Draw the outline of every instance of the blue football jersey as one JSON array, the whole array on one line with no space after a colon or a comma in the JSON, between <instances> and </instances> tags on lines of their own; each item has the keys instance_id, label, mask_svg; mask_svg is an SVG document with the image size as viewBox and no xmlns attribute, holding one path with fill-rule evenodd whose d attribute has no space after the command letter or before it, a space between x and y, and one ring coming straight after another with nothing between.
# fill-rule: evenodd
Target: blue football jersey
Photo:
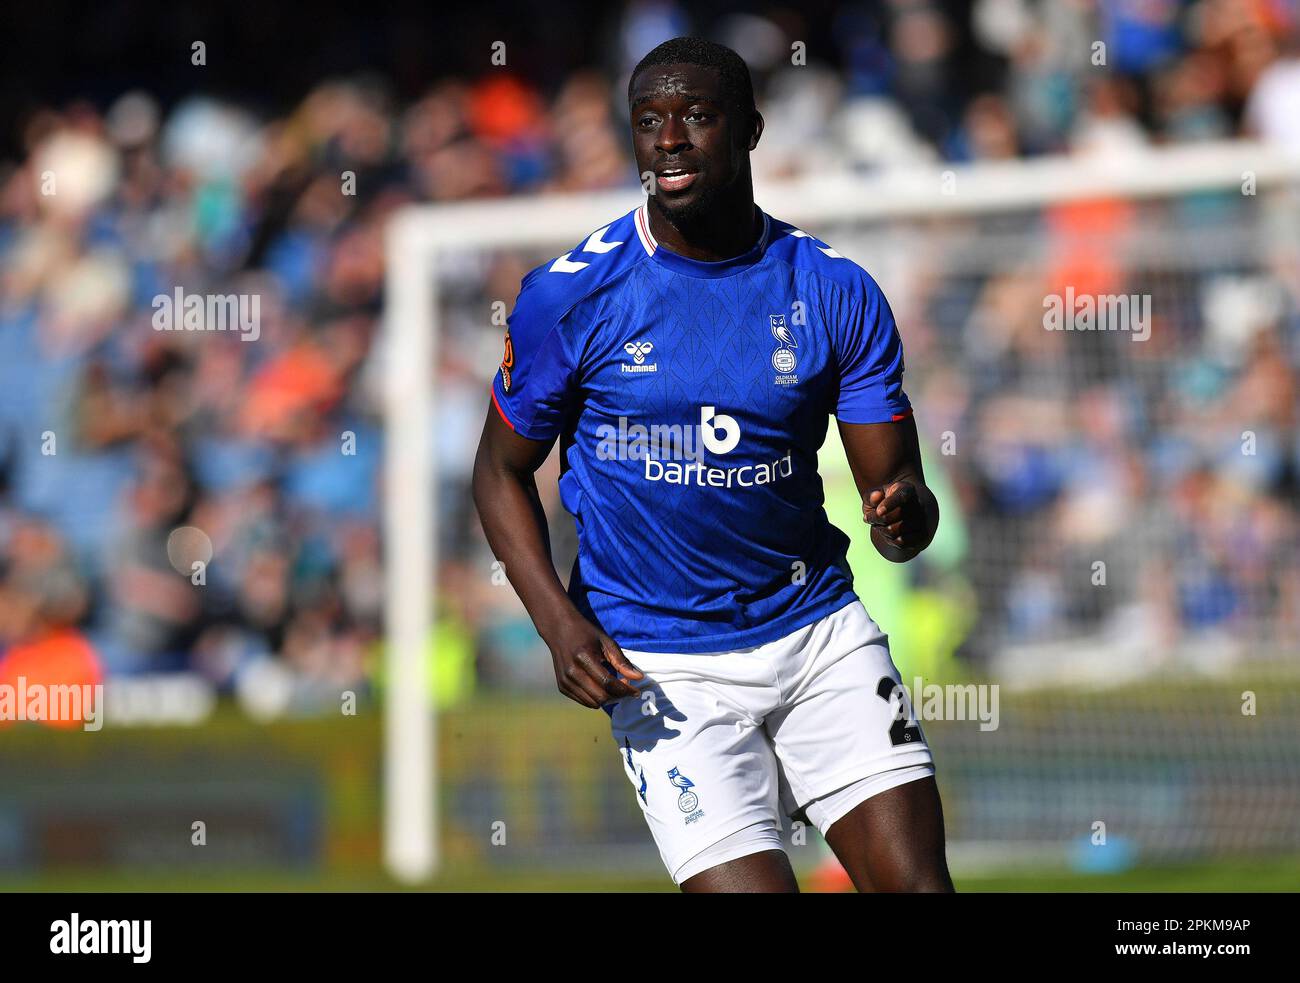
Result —
<instances>
[{"instance_id":1,"label":"blue football jersey","mask_svg":"<svg viewBox=\"0 0 1300 983\"><path fill-rule=\"evenodd\" d=\"M507 325L505 358L493 382L492 398L505 423L526 439L562 441L562 504L576 519L579 547L568 590L576 605L622 646L638 651L698 653L732 651L773 641L856 599L845 555L849 540L826 517L816 459L832 413L843 422L865 424L905 419L911 407L902 387L903 351L893 316L880 288L862 268L815 238L760 211L764 230L745 254L715 264L691 260L656 244L644 204L527 275Z\"/></svg>"}]
</instances>

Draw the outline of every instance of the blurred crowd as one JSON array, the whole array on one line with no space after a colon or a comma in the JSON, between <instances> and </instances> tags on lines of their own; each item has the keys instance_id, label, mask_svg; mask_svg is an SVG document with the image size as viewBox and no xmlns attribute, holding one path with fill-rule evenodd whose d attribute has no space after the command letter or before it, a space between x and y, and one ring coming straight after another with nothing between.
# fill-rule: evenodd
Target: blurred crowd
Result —
<instances>
[{"instance_id":1,"label":"blurred crowd","mask_svg":"<svg viewBox=\"0 0 1300 983\"><path fill-rule=\"evenodd\" d=\"M57 655L90 676L193 669L224 689L269 664L338 689L374 681L382 637L381 465L383 224L404 203L636 187L621 99L630 67L658 41L697 32L734 46L751 64L768 129L754 163L762 177L1055 153L1124 154L1148 144L1250 135L1300 152L1300 16L1294 1L1236 0L889 2L840 5L813 45L794 6L700 18L691 5L637 0L623 5L604 57L567 67L557 83L529 75L528 39L507 40L507 65L438 81L415 100L397 99L382 73L319 82L291 111L272 114L196 91L166 98L144 90L41 106L25 117L15 158L0 161L0 678ZM1166 591L1173 632L1252 621L1281 625L1286 598L1300 611L1295 485L1299 270L1270 258L1209 272L1258 275L1240 282L1194 276L1172 287L1149 268L1120 269L1097 284L1180 297L1173 340L1132 346L1121 369L1099 356L1081 371L1040 327L1045 280L1021 272L913 279L897 295L914 387L931 431L973 432L977 454L951 462L976 558L985 550L979 609L1000 640L1046 640L1096 620L1059 581L1062 544L1089 557L1099 538L1155 558L1177 577L1140 578L1133 590ZM549 668L510 591L496 584L468 494L469 470L501 337L489 319L490 299L514 300L521 275L544 256L468 257L446 283L445 342L436 368L443 598L435 649L450 654L452 686L549 684ZM158 297L184 293L258 298L258 331L160 330ZM1258 435L1258 453L1244 459L1238 444L1247 425ZM1119 232L1141 224L1133 210L1111 219ZM1037 544L1010 557L1004 543Z\"/></svg>"},{"instance_id":2,"label":"blurred crowd","mask_svg":"<svg viewBox=\"0 0 1300 983\"><path fill-rule=\"evenodd\" d=\"M942 467L954 486L944 522L964 523L967 545L960 578L975 594L978 617L968 652L992 661L1014 647L1046 677L1053 661L1081 660L1128 676L1176 665L1221 670L1249 659L1294 660L1300 649L1300 206L1294 189L1258 200L1232 190L1142 203L1107 200L1057 206L1012 223L1005 215L946 224L910 236L877 229L856 246L868 265L887 271L908 353L907 387L935 453L926 469ZM1044 303L1067 286L1092 297L1119 296L1149 301L1144 330L1045 330ZM924 554L914 564L921 581L938 558Z\"/></svg>"}]
</instances>

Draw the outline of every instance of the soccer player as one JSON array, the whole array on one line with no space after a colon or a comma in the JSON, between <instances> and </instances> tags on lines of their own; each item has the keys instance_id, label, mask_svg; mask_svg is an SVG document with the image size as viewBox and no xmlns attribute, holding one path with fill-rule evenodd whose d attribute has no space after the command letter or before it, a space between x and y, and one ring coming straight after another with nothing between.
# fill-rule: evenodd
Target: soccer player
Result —
<instances>
[{"instance_id":1,"label":"soccer player","mask_svg":"<svg viewBox=\"0 0 1300 983\"><path fill-rule=\"evenodd\" d=\"M912 713L883 634L859 600L844 558L849 539L826 519L816 459L834 414L876 549L891 561L906 562L931 543L940 515L925 482L912 410L902 387L903 353L892 313L878 286L864 270L818 239L763 212L754 202L749 156L764 132L747 67L733 50L703 40L679 37L655 48L639 63L629 82L630 123L638 171L654 177L647 202L526 275L512 315L474 470L474 496L488 540L552 654L559 690L572 700L609 713L618 755L671 877L687 892L798 890L780 835L782 811L815 824L861 891L951 891L931 752ZM580 547L567 592L555 572L534 475L559 437L561 450L560 499L576 519Z\"/></svg>"}]
</instances>

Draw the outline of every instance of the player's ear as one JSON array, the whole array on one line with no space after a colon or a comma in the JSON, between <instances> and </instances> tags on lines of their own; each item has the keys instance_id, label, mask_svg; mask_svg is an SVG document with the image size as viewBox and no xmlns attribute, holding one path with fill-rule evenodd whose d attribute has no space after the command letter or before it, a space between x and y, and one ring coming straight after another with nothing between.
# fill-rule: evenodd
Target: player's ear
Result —
<instances>
[{"instance_id":1,"label":"player's ear","mask_svg":"<svg viewBox=\"0 0 1300 983\"><path fill-rule=\"evenodd\" d=\"M756 109L753 113L753 126L748 145L748 150L753 151L757 147L764 128L764 121L761 114Z\"/></svg>"}]
</instances>

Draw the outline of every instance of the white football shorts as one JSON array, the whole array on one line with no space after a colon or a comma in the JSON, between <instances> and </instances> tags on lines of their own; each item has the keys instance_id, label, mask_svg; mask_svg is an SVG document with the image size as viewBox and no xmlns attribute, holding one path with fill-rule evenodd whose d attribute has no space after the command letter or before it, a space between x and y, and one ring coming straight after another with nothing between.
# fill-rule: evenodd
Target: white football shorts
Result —
<instances>
[{"instance_id":1,"label":"white football shorts","mask_svg":"<svg viewBox=\"0 0 1300 983\"><path fill-rule=\"evenodd\" d=\"M914 717L888 649L888 639L857 599L835 612L776 641L732 652L707 654L666 654L624 650L629 660L647 675L636 684L642 693L606 705L620 758L668 871L678 884L709 868L749 854L781 848L782 816L803 812L822 834L854 807L875 794L934 774L931 752Z\"/></svg>"}]
</instances>

